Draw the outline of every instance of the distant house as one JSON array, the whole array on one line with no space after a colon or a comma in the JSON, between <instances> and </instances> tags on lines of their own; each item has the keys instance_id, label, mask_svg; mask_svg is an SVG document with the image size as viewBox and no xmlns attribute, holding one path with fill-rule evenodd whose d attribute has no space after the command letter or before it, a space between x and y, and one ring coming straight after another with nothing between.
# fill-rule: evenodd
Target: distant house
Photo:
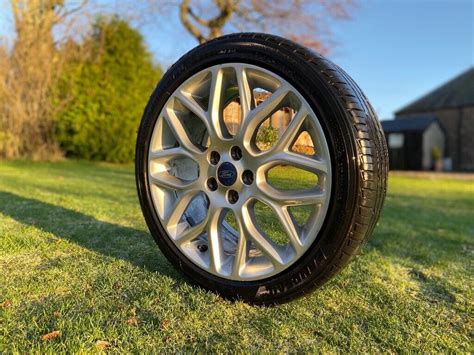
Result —
<instances>
[{"instance_id":1,"label":"distant house","mask_svg":"<svg viewBox=\"0 0 474 355\"><path fill-rule=\"evenodd\" d=\"M386 135L392 161L390 166L394 169L425 170L433 168L436 155L441 154L445 170L468 171L474 171L474 67L470 69L417 100L396 112L395 120L381 122Z\"/></svg>"},{"instance_id":2,"label":"distant house","mask_svg":"<svg viewBox=\"0 0 474 355\"><path fill-rule=\"evenodd\" d=\"M445 146L445 133L438 120L433 114L428 116L418 117L407 120L397 120L382 121L382 126L386 136L389 148L389 153L390 169L395 170L429 170L434 169L435 163L433 156L433 151L438 150L440 158L444 156Z\"/></svg>"}]
</instances>

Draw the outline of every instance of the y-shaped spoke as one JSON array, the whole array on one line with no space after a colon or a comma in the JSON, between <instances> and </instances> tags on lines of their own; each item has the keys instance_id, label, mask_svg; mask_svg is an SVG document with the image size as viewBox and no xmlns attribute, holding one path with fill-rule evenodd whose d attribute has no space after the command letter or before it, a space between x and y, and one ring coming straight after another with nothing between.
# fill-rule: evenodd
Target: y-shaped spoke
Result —
<instances>
[{"instance_id":1,"label":"y-shaped spoke","mask_svg":"<svg viewBox=\"0 0 474 355\"><path fill-rule=\"evenodd\" d=\"M175 98L177 98L186 108L197 116L206 125L208 125L208 116L206 112L196 101L192 96L191 94L181 91L178 90L175 94Z\"/></svg>"},{"instance_id":2,"label":"y-shaped spoke","mask_svg":"<svg viewBox=\"0 0 474 355\"><path fill-rule=\"evenodd\" d=\"M250 142L260 124L273 113L282 106L284 100L287 96L289 92L289 86L282 84L273 94L266 99L258 106L250 112L242 123L241 132L242 137L241 137L246 145Z\"/></svg>"},{"instance_id":3,"label":"y-shaped spoke","mask_svg":"<svg viewBox=\"0 0 474 355\"><path fill-rule=\"evenodd\" d=\"M174 96L186 107L202 121L211 140L216 140L216 132L211 118L209 112L204 110L195 100L189 93L178 91Z\"/></svg>"},{"instance_id":4,"label":"y-shaped spoke","mask_svg":"<svg viewBox=\"0 0 474 355\"><path fill-rule=\"evenodd\" d=\"M192 241L194 239L206 231L207 226L209 222L209 214L207 213L205 218L202 221L195 225L186 229L178 235L176 237L176 241L177 245L181 247L185 244Z\"/></svg>"},{"instance_id":5,"label":"y-shaped spoke","mask_svg":"<svg viewBox=\"0 0 474 355\"><path fill-rule=\"evenodd\" d=\"M291 120L288 126L281 136L274 145L269 153L283 151L287 150L297 137L297 135L300 131L302 125L308 114L308 111L302 104L300 108L295 115Z\"/></svg>"},{"instance_id":6,"label":"y-shaped spoke","mask_svg":"<svg viewBox=\"0 0 474 355\"><path fill-rule=\"evenodd\" d=\"M173 133L181 148L187 151L191 154L200 154L201 152L193 143L190 139L187 132L182 123L173 110L169 108L165 108L163 111L163 116Z\"/></svg>"},{"instance_id":7,"label":"y-shaped spoke","mask_svg":"<svg viewBox=\"0 0 474 355\"><path fill-rule=\"evenodd\" d=\"M297 225L295 221L290 214L287 207L279 205L267 200L266 202L271 208L278 217L281 223L284 228L286 233L289 238L290 243L294 249L296 253L301 253L303 246L300 236L301 232L301 228Z\"/></svg>"},{"instance_id":8,"label":"y-shaped spoke","mask_svg":"<svg viewBox=\"0 0 474 355\"><path fill-rule=\"evenodd\" d=\"M186 191L179 195L173 206L173 208L168 211L168 214L164 216L164 223L168 231L172 234L176 235L178 225L183 215L192 199L196 196L199 191L190 189Z\"/></svg>"},{"instance_id":9,"label":"y-shaped spoke","mask_svg":"<svg viewBox=\"0 0 474 355\"><path fill-rule=\"evenodd\" d=\"M255 222L255 219L253 207L246 205L244 205L241 210L236 215L241 221L238 226L242 225L242 229L245 236L254 242L254 243L261 252L265 254L276 268L279 268L286 263L285 262L284 256L280 250L279 246L270 239L265 234L258 226Z\"/></svg>"}]
</instances>

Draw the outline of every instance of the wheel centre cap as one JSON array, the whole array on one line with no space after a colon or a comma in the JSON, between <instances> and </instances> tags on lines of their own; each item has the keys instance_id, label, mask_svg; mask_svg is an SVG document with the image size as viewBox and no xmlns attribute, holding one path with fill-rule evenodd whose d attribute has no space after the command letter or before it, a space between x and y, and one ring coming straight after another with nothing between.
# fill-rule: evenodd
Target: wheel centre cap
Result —
<instances>
[{"instance_id":1,"label":"wheel centre cap","mask_svg":"<svg viewBox=\"0 0 474 355\"><path fill-rule=\"evenodd\" d=\"M235 167L232 163L228 162L223 162L219 167L217 172L217 176L220 183L226 186L230 186L234 184L237 178L237 171Z\"/></svg>"}]
</instances>

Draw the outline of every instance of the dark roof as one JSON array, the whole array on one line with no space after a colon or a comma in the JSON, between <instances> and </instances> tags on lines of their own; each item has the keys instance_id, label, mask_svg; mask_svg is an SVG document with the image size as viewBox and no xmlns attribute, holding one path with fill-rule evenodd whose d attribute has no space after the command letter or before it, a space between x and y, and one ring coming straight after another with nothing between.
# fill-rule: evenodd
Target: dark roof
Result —
<instances>
[{"instance_id":1,"label":"dark roof","mask_svg":"<svg viewBox=\"0 0 474 355\"><path fill-rule=\"evenodd\" d=\"M427 116L419 117L407 119L403 119L387 120L381 121L382 126L385 133L393 133L410 131L411 132L422 132L429 126L434 122L437 122L437 118L432 115Z\"/></svg>"},{"instance_id":2,"label":"dark roof","mask_svg":"<svg viewBox=\"0 0 474 355\"><path fill-rule=\"evenodd\" d=\"M434 111L443 108L450 108L466 106L474 106L474 67L471 68L422 97L397 111L396 115L418 112Z\"/></svg>"}]
</instances>

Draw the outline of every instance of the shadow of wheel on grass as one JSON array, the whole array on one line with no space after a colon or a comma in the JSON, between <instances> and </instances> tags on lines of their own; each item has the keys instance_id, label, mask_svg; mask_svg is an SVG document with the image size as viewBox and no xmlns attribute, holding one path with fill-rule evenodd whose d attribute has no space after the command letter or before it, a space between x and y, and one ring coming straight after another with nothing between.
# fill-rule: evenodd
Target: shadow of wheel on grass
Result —
<instances>
[{"instance_id":1,"label":"shadow of wheel on grass","mask_svg":"<svg viewBox=\"0 0 474 355\"><path fill-rule=\"evenodd\" d=\"M184 280L180 273L171 266L148 233L140 230L107 222L100 221L93 217L70 209L33 199L24 197L8 192L0 191L0 212L23 224L33 226L60 238L74 243L91 251L99 253L105 256L124 260L136 266L171 277L177 281Z\"/></svg>"}]
</instances>

